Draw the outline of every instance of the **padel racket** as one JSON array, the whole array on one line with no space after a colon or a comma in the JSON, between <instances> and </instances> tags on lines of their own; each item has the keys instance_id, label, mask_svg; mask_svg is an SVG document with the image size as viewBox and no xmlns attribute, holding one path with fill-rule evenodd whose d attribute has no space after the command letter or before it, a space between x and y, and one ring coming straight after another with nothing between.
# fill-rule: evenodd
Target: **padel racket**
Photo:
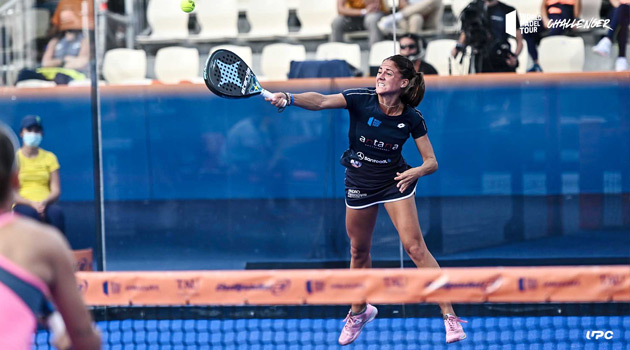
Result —
<instances>
[{"instance_id":1,"label":"padel racket","mask_svg":"<svg viewBox=\"0 0 630 350\"><path fill-rule=\"evenodd\" d=\"M219 49L211 54L207 60L203 74L203 78L208 89L218 96L226 98L246 98L257 95L261 95L266 98L272 98L273 94L267 90L263 89L255 75L248 65L237 55L229 50Z\"/></svg>"}]
</instances>

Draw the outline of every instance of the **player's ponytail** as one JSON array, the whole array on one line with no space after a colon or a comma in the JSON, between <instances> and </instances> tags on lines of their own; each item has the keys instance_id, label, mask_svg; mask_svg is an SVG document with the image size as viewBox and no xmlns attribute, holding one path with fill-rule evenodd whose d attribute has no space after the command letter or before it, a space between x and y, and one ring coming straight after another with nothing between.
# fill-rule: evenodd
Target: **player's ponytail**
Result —
<instances>
[{"instance_id":1,"label":"player's ponytail","mask_svg":"<svg viewBox=\"0 0 630 350\"><path fill-rule=\"evenodd\" d=\"M386 60L391 60L397 67L403 78L409 80L409 84L404 89L400 97L403 103L412 107L417 107L423 98L425 93L425 86L424 75L420 72L416 72L413 62L401 55L395 55L387 58Z\"/></svg>"}]
</instances>

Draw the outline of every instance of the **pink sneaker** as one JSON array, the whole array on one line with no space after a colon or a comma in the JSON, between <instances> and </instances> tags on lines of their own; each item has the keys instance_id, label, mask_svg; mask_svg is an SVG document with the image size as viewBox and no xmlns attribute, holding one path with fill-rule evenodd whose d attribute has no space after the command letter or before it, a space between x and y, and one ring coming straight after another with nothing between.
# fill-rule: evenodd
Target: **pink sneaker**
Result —
<instances>
[{"instance_id":1,"label":"pink sneaker","mask_svg":"<svg viewBox=\"0 0 630 350\"><path fill-rule=\"evenodd\" d=\"M370 322L375 318L378 313L377 308L367 303L366 309L363 313L352 316L351 310L344 320L346 323L342 331L338 341L340 345L347 345L353 342L359 335L365 325Z\"/></svg>"},{"instance_id":2,"label":"pink sneaker","mask_svg":"<svg viewBox=\"0 0 630 350\"><path fill-rule=\"evenodd\" d=\"M452 314L447 314L444 320L446 331L446 343L452 343L463 340L467 337L460 323L468 323L465 321Z\"/></svg>"}]
</instances>

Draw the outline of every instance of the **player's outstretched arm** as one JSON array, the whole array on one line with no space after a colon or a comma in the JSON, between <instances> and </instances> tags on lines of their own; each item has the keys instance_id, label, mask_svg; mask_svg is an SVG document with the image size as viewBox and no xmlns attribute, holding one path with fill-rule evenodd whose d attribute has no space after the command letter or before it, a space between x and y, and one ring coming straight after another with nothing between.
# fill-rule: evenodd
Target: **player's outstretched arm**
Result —
<instances>
[{"instance_id":1,"label":"player's outstretched arm","mask_svg":"<svg viewBox=\"0 0 630 350\"><path fill-rule=\"evenodd\" d=\"M279 108L283 107L284 101L287 100L287 106L295 106L314 111L325 109L346 108L346 101L342 94L325 95L314 92L310 92L295 94L280 92L273 94L273 98L265 100L272 102L271 104Z\"/></svg>"}]
</instances>

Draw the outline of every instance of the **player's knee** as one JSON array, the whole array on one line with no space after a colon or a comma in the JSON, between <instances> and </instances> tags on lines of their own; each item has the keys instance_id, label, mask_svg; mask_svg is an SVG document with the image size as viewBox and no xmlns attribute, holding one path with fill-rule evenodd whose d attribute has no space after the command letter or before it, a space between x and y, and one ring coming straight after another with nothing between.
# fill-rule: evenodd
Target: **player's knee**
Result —
<instances>
[{"instance_id":1,"label":"player's knee","mask_svg":"<svg viewBox=\"0 0 630 350\"><path fill-rule=\"evenodd\" d=\"M412 242L414 243L409 243L404 245L404 248L408 255L415 261L424 261L427 257L428 254L427 249L425 245L419 242Z\"/></svg>"}]
</instances>

